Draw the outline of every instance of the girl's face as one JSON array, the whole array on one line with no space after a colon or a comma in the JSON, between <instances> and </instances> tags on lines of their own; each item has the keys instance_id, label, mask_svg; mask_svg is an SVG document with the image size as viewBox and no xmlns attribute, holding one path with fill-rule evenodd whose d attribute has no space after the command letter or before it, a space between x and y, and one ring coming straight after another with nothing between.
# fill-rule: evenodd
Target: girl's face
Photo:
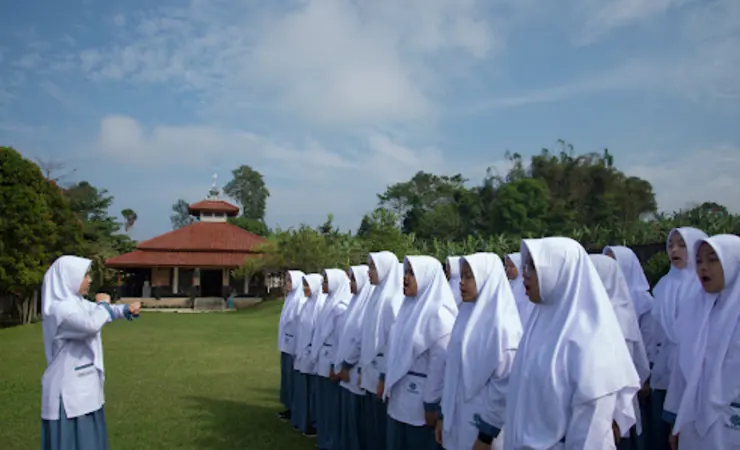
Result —
<instances>
[{"instance_id":1,"label":"girl's face","mask_svg":"<svg viewBox=\"0 0 740 450\"><path fill-rule=\"evenodd\" d=\"M80 295L84 296L88 294L92 280L90 273L88 273L90 272L86 273L79 287L79 291Z\"/></svg>"},{"instance_id":2,"label":"girl's face","mask_svg":"<svg viewBox=\"0 0 740 450\"><path fill-rule=\"evenodd\" d=\"M351 270L349 274L350 280L350 290L352 294L356 294L357 292L357 284L356 279L354 273L352 273Z\"/></svg>"},{"instance_id":3,"label":"girl's face","mask_svg":"<svg viewBox=\"0 0 740 450\"><path fill-rule=\"evenodd\" d=\"M611 250L607 250L604 254L608 257L613 259L616 260L616 256L614 254Z\"/></svg>"},{"instance_id":4,"label":"girl's face","mask_svg":"<svg viewBox=\"0 0 740 450\"><path fill-rule=\"evenodd\" d=\"M725 281L723 268L721 262L713 248L705 242L700 245L697 252L696 263L696 268L697 274L701 282L702 286L707 293L714 294L721 292L725 286Z\"/></svg>"},{"instance_id":5,"label":"girl's face","mask_svg":"<svg viewBox=\"0 0 740 450\"><path fill-rule=\"evenodd\" d=\"M292 278L289 272L285 277L285 281L283 286L283 290L285 294L291 292L292 288Z\"/></svg>"},{"instance_id":6,"label":"girl's face","mask_svg":"<svg viewBox=\"0 0 740 450\"><path fill-rule=\"evenodd\" d=\"M325 294L329 294L329 284L328 277L326 272L324 272L322 276L323 277L322 286L322 292Z\"/></svg>"},{"instance_id":7,"label":"girl's face","mask_svg":"<svg viewBox=\"0 0 740 450\"><path fill-rule=\"evenodd\" d=\"M444 267L444 271L446 278L448 282L451 280L451 271L449 263L449 261L446 261Z\"/></svg>"},{"instance_id":8,"label":"girl's face","mask_svg":"<svg viewBox=\"0 0 740 450\"><path fill-rule=\"evenodd\" d=\"M679 232L674 232L669 239L668 248L668 252L670 259L672 265L678 269L682 269L686 267L688 262L688 254L685 241Z\"/></svg>"},{"instance_id":9,"label":"girl's face","mask_svg":"<svg viewBox=\"0 0 740 450\"><path fill-rule=\"evenodd\" d=\"M376 265L372 259L370 259L368 265L369 269L368 271L370 283L375 286L376 286L380 283Z\"/></svg>"},{"instance_id":10,"label":"girl's face","mask_svg":"<svg viewBox=\"0 0 740 450\"><path fill-rule=\"evenodd\" d=\"M530 300L532 302L536 304L541 302L538 279L536 269L533 261L531 257L527 255L523 268L523 279L526 293Z\"/></svg>"},{"instance_id":11,"label":"girl's face","mask_svg":"<svg viewBox=\"0 0 740 450\"><path fill-rule=\"evenodd\" d=\"M303 291L306 298L310 297L312 292L310 287L304 278L303 283Z\"/></svg>"},{"instance_id":12,"label":"girl's face","mask_svg":"<svg viewBox=\"0 0 740 450\"><path fill-rule=\"evenodd\" d=\"M509 280L513 280L517 278L519 274L519 271L515 264L513 263L509 257L505 257L505 269L507 277Z\"/></svg>"},{"instance_id":13,"label":"girl's face","mask_svg":"<svg viewBox=\"0 0 740 450\"><path fill-rule=\"evenodd\" d=\"M461 297L464 302L474 302L478 296L478 290L475 278L471 268L466 260L462 261L460 276L461 274L460 285Z\"/></svg>"},{"instance_id":14,"label":"girl's face","mask_svg":"<svg viewBox=\"0 0 740 450\"><path fill-rule=\"evenodd\" d=\"M405 270L404 279L404 287L403 291L405 296L409 296L412 297L416 296L418 292L418 288L415 276L413 270L410 265L407 265Z\"/></svg>"}]
</instances>

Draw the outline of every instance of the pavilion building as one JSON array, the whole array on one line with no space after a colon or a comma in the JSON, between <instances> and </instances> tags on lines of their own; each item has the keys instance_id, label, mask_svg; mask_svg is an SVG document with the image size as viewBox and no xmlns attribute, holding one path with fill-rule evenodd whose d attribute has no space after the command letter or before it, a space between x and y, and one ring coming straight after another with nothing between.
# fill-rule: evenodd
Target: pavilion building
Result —
<instances>
[{"instance_id":1,"label":"pavilion building","mask_svg":"<svg viewBox=\"0 0 740 450\"><path fill-rule=\"evenodd\" d=\"M194 223L139 243L134 251L111 258L106 261L106 267L123 271L120 297L134 298L169 297L223 297L227 290L237 295L244 295L250 292L250 280L235 278L231 272L244 264L246 258L260 257L259 246L265 242L264 238L227 222L227 218L237 216L240 208L218 198L218 189L213 186L207 199L189 205L189 213L197 219ZM252 288L265 288L264 279Z\"/></svg>"}]
</instances>

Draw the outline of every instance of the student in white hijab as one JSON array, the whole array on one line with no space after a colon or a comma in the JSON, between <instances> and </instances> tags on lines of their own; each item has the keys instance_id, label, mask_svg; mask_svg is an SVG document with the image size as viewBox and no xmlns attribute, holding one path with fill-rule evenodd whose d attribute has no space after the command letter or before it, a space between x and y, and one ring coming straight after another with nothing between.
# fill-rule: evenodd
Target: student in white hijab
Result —
<instances>
[{"instance_id":1,"label":"student in white hijab","mask_svg":"<svg viewBox=\"0 0 740 450\"><path fill-rule=\"evenodd\" d=\"M521 247L523 276L528 295L535 307L518 348L510 378L505 421L504 448L510 450L614 449L620 430L629 430L636 422L632 401L640 387L640 382L608 295L588 255L581 245L569 238L554 237L545 239L523 240Z\"/></svg>"},{"instance_id":2,"label":"student in white hijab","mask_svg":"<svg viewBox=\"0 0 740 450\"><path fill-rule=\"evenodd\" d=\"M444 383L447 348L458 309L441 264L434 258L427 256L406 256L405 261L404 292L405 296L390 338L387 372L385 376L384 397L388 402L387 450L433 450L438 449L434 434Z\"/></svg>"},{"instance_id":3,"label":"student in white hijab","mask_svg":"<svg viewBox=\"0 0 740 450\"><path fill-rule=\"evenodd\" d=\"M462 301L460 290L460 256L447 256L444 268L446 277L449 283L450 288L452 291L455 298L456 304L460 305Z\"/></svg>"},{"instance_id":4,"label":"student in white hijab","mask_svg":"<svg viewBox=\"0 0 740 450\"><path fill-rule=\"evenodd\" d=\"M104 407L104 394L103 389L105 377L100 329L108 323L123 318L130 320L138 315L141 306L138 302L128 305L110 305L107 301L89 302L83 296L88 294L91 280L89 273L91 260L73 256L62 256L55 261L45 274L42 287L42 318L44 344L47 366L42 378L42 421L41 446L43 450L105 450L109 448Z\"/></svg>"},{"instance_id":5,"label":"student in white hijab","mask_svg":"<svg viewBox=\"0 0 740 450\"><path fill-rule=\"evenodd\" d=\"M499 433L503 429L510 372L522 333L522 329L515 300L499 255L488 253L478 253L461 258L461 287L462 303L452 333L447 353L441 409L443 414L436 426L437 442L449 450L469 450L474 448L489 448L494 441L498 447L504 445Z\"/></svg>"},{"instance_id":6,"label":"student in white hijab","mask_svg":"<svg viewBox=\"0 0 740 450\"><path fill-rule=\"evenodd\" d=\"M316 417L315 393L316 385L316 361L312 355L312 341L316 326L316 320L323 307L326 297L322 290L322 275L316 274L308 274L302 280L304 295L307 299L299 317L298 330L296 336L296 345L295 349L293 391L291 413L291 422L295 429L307 436L312 437L316 435L315 421Z\"/></svg>"},{"instance_id":7,"label":"student in white hijab","mask_svg":"<svg viewBox=\"0 0 740 450\"><path fill-rule=\"evenodd\" d=\"M672 426L663 419L664 401L669 384L680 334L675 322L681 311L681 307L686 300L695 297L701 289L695 270L695 261L694 246L698 241L707 237L705 233L695 228L684 227L673 229L668 235L666 247L671 264L670 271L662 277L653 290L654 300L652 314L656 325L654 330L655 356L651 377L651 414L652 422L649 428L649 449L664 450L669 448L667 443Z\"/></svg>"},{"instance_id":8,"label":"student in white hijab","mask_svg":"<svg viewBox=\"0 0 740 450\"><path fill-rule=\"evenodd\" d=\"M281 312L278 335L278 348L281 353L280 365L281 373L280 400L285 409L277 415L281 420L290 420L290 407L292 400L293 360L295 353L295 336L298 326L298 317L306 299L303 290L302 280L305 275L302 271L288 271L286 275L283 289L287 295Z\"/></svg>"},{"instance_id":9,"label":"student in white hijab","mask_svg":"<svg viewBox=\"0 0 740 450\"><path fill-rule=\"evenodd\" d=\"M526 326L529 318L534 308L534 304L530 301L526 294L524 286L523 279L521 272L521 253L513 253L507 254L505 260L505 268L516 303L523 330Z\"/></svg>"},{"instance_id":10,"label":"student in white hijab","mask_svg":"<svg viewBox=\"0 0 740 450\"><path fill-rule=\"evenodd\" d=\"M650 365L635 311L634 303L625 278L616 260L602 254L591 255L592 261L604 285L609 296L635 367L640 379L641 385L645 386L650 374ZM634 397L633 403L635 408L636 426L629 430L621 430L621 438L618 448L625 450L638 450L642 448L643 431L640 406L638 396Z\"/></svg>"},{"instance_id":11,"label":"student in white hijab","mask_svg":"<svg viewBox=\"0 0 740 450\"><path fill-rule=\"evenodd\" d=\"M693 254L696 254L696 271L702 287L700 294L681 305L681 311L677 324L680 329L678 351L665 404L667 419L674 423L671 445L674 450L727 450L740 448L740 238L733 235L719 235L696 241Z\"/></svg>"},{"instance_id":12,"label":"student in white hijab","mask_svg":"<svg viewBox=\"0 0 740 450\"><path fill-rule=\"evenodd\" d=\"M363 433L365 428L362 415L365 393L363 389L359 387L359 373L357 364L360 358L362 322L367 303L374 288L370 282L367 265L351 266L349 273L350 279L350 289L353 296L345 316L334 364L334 369L341 381L342 393L341 408L342 412L341 435L342 449L351 450L363 450L365 441Z\"/></svg>"},{"instance_id":13,"label":"student in white hijab","mask_svg":"<svg viewBox=\"0 0 740 450\"><path fill-rule=\"evenodd\" d=\"M396 255L387 251L370 254L368 260L370 282L375 288L368 302L363 319L360 365L360 386L367 391L366 411L364 415L364 421L366 428L366 449L383 450L386 446L386 431L387 419L386 404L382 401L383 383L380 375L386 371L386 355L389 334L394 323L403 298L403 276L402 267Z\"/></svg>"},{"instance_id":14,"label":"student in white hijab","mask_svg":"<svg viewBox=\"0 0 740 450\"><path fill-rule=\"evenodd\" d=\"M324 450L342 450L341 443L341 411L339 407L341 403L341 389L338 384L338 379L333 369L334 362L339 344L339 337L345 314L352 296L350 289L350 280L345 271L340 269L326 269L323 273L323 293L327 295L324 305L317 318L312 343L312 353L317 365L317 413L316 417L317 429L317 447Z\"/></svg>"}]
</instances>

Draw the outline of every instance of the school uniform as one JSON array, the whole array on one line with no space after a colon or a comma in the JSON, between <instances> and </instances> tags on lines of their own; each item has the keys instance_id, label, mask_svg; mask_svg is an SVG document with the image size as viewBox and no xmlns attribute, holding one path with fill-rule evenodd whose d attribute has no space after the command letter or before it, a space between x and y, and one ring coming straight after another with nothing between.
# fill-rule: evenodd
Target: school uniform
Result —
<instances>
[{"instance_id":1,"label":"school uniform","mask_svg":"<svg viewBox=\"0 0 740 450\"><path fill-rule=\"evenodd\" d=\"M360 361L360 387L366 391L364 402L363 422L366 428L366 449L381 450L386 448L387 411L385 403L377 397L377 393L381 374L386 372L386 355L388 338L403 299L403 266L399 263L396 254L386 251L370 253L369 258L376 266L379 281L370 298L363 318Z\"/></svg>"},{"instance_id":2,"label":"school uniform","mask_svg":"<svg viewBox=\"0 0 740 450\"><path fill-rule=\"evenodd\" d=\"M297 319L305 303L302 281L305 274L299 271L288 271L292 281L291 290L287 296L282 310L279 324L278 339L278 348L281 353L280 364L281 373L280 400L289 414L291 406L292 400L293 361L296 347L295 338L299 324Z\"/></svg>"},{"instance_id":3,"label":"school uniform","mask_svg":"<svg viewBox=\"0 0 740 450\"><path fill-rule=\"evenodd\" d=\"M360 376L358 363L360 358L362 325L365 311L374 287L369 280L368 265L351 266L351 270L356 282L356 291L345 315L334 365L335 372L339 373L343 370L348 371L349 381L340 381L341 393L340 392L342 416L341 421L341 438L342 448L346 450L368 450L365 445L365 424L363 420L363 414L365 391L359 386Z\"/></svg>"},{"instance_id":4,"label":"school uniform","mask_svg":"<svg viewBox=\"0 0 740 450\"><path fill-rule=\"evenodd\" d=\"M517 253L506 254L506 258L516 266L518 271L517 276L515 279L509 281L509 283L515 299L520 320L523 328L525 328L535 306L529 299L527 296L523 281L522 272L522 266L521 255L518 251Z\"/></svg>"},{"instance_id":5,"label":"school uniform","mask_svg":"<svg viewBox=\"0 0 740 450\"><path fill-rule=\"evenodd\" d=\"M291 409L291 424L299 431L308 435L315 435L316 397L316 361L313 355L312 341L317 317L323 306L327 296L322 293L322 276L318 274L311 274L304 277L311 290L311 296L307 299L300 316L295 349L293 391Z\"/></svg>"},{"instance_id":6,"label":"school uniform","mask_svg":"<svg viewBox=\"0 0 740 450\"><path fill-rule=\"evenodd\" d=\"M446 259L446 263L449 269L450 273L450 278L448 283L455 299L456 304L459 305L461 304L462 300L460 289L460 263L461 257L457 256L448 256Z\"/></svg>"},{"instance_id":7,"label":"school uniform","mask_svg":"<svg viewBox=\"0 0 740 450\"><path fill-rule=\"evenodd\" d=\"M381 375L385 381L384 397L388 403L388 423L387 450L434 450L439 448L434 435L434 424L426 425L425 413L438 411L443 390L446 355L451 333L458 310L456 302L445 277L443 267L436 259L426 256L406 256L404 264L413 270L418 288L417 295L413 297L405 297L389 340L389 352L387 372Z\"/></svg>"},{"instance_id":8,"label":"school uniform","mask_svg":"<svg viewBox=\"0 0 740 450\"><path fill-rule=\"evenodd\" d=\"M654 332L655 338L655 358L651 374L651 422L648 448L658 450L669 450L668 439L672 427L663 418L664 403L671 376L671 371L675 364L675 360L679 338L679 331L676 326L676 319L681 312L681 308L686 298L691 298L700 288L695 270L694 244L708 236L700 230L689 227L675 228L670 232L666 241L666 248L671 237L675 233L679 233L686 243L687 255L687 266L683 269L679 269L672 265L668 274L662 277L653 290L654 301L652 315L656 324Z\"/></svg>"},{"instance_id":9,"label":"school uniform","mask_svg":"<svg viewBox=\"0 0 740 450\"><path fill-rule=\"evenodd\" d=\"M101 336L100 331L104 325L120 318L132 319L127 305L110 305L106 303L93 303L86 300L79 294L79 288L91 265L91 260L70 256L62 256L54 262L45 275L42 290L42 315L45 353L48 365L42 377L41 446L42 450L108 450L107 428L104 410L104 383L105 377Z\"/></svg>"},{"instance_id":10,"label":"school uniform","mask_svg":"<svg viewBox=\"0 0 740 450\"><path fill-rule=\"evenodd\" d=\"M571 238L555 237L546 239L524 240L521 247L522 259L527 262L528 256L533 260L541 299L535 307L518 348L510 378L505 420L504 450L534 449L543 450L586 449L610 450L616 447L612 431L614 421L621 431L630 429L636 422L632 401L640 387L640 382L608 295L586 251Z\"/></svg>"},{"instance_id":11,"label":"school uniform","mask_svg":"<svg viewBox=\"0 0 740 450\"><path fill-rule=\"evenodd\" d=\"M479 290L475 301L462 303L454 325L447 353L441 409L443 447L447 450L470 450L478 439L495 447L504 444L500 434L504 426L509 377L518 345L522 335L522 329L515 300L507 279L503 264L496 254L481 253L463 257L471 268Z\"/></svg>"},{"instance_id":12,"label":"school uniform","mask_svg":"<svg viewBox=\"0 0 740 450\"><path fill-rule=\"evenodd\" d=\"M725 288L717 294L709 294L703 290L684 304L676 325L680 331L678 350L665 402L664 418L673 424L673 434L678 435L678 450L731 450L740 448L740 364L740 244L740 238L733 235L720 235L702 240L712 247L721 262L725 280ZM695 252L703 241L699 241L694 246Z\"/></svg>"},{"instance_id":13,"label":"school uniform","mask_svg":"<svg viewBox=\"0 0 740 450\"><path fill-rule=\"evenodd\" d=\"M617 261L603 254L591 255L592 261L600 277L609 297L621 329L634 366L640 379L641 386L645 384L650 374L650 367L646 351L630 291L622 271ZM619 450L638 450L642 449L641 440L643 433L641 410L638 396L634 396L632 403L635 409L636 424L632 429L621 430L621 439L618 445Z\"/></svg>"},{"instance_id":14,"label":"school uniform","mask_svg":"<svg viewBox=\"0 0 740 450\"><path fill-rule=\"evenodd\" d=\"M350 281L345 271L338 269L325 269L325 275L328 280L328 296L317 319L316 330L313 336L312 347L320 350L315 355L317 367L317 412L316 416L317 430L317 445L320 450L341 450L341 390L337 382L331 380L330 376L336 356L343 319L352 297L350 290Z\"/></svg>"}]
</instances>

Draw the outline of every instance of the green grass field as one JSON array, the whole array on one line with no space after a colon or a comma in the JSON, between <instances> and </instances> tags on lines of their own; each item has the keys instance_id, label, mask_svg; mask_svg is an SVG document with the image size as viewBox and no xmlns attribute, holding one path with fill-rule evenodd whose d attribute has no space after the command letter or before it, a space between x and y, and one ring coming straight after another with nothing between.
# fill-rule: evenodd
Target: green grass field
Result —
<instances>
[{"instance_id":1,"label":"green grass field","mask_svg":"<svg viewBox=\"0 0 740 450\"><path fill-rule=\"evenodd\" d=\"M293 431L289 424L278 421L279 354L276 348L277 323L282 302L271 302L242 312L202 314L146 313L136 322L116 321L103 329L106 372L106 412L111 450L177 449L248 450L311 449L314 443ZM41 324L0 330L0 446L4 450L30 450L39 448L40 412L40 380L45 367Z\"/></svg>"}]
</instances>

